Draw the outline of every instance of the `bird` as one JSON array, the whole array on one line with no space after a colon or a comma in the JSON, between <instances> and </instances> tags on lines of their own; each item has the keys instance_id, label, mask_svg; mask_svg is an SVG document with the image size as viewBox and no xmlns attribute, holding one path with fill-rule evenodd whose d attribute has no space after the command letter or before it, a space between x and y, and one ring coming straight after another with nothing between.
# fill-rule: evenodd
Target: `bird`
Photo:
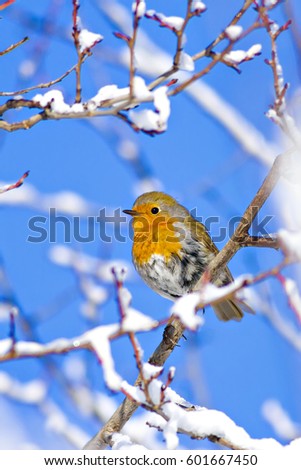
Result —
<instances>
[{"instance_id":1,"label":"bird","mask_svg":"<svg viewBox=\"0 0 301 470\"><path fill-rule=\"evenodd\" d=\"M158 294L173 301L198 289L198 283L209 264L219 251L210 236L205 226L190 214L188 210L171 196L163 192L151 191L140 195L134 203L132 209L126 209L122 212L131 216L134 235L132 249L132 258L135 268L147 285ZM227 298L212 306L218 318L223 321L234 320L241 320L243 316L243 310L253 313L252 309L245 303L232 298ZM227 285L233 281L233 277L228 267L224 267L213 284L219 287Z\"/></svg>"}]
</instances>

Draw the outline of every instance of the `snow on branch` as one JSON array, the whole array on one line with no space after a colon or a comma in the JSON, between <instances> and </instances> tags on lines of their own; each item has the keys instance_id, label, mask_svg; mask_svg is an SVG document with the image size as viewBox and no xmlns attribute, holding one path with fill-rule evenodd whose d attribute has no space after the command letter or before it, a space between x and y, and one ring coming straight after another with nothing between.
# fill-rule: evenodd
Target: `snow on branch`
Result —
<instances>
[{"instance_id":1,"label":"snow on branch","mask_svg":"<svg viewBox=\"0 0 301 470\"><path fill-rule=\"evenodd\" d=\"M9 131L28 129L40 122L45 120L74 119L111 115L127 123L136 131L141 131L151 135L166 131L170 110L170 98L181 92L202 77L210 72L218 64L229 66L238 70L238 65L251 59L258 55L262 49L260 44L253 45L247 51L233 50L236 43L256 29L264 27L260 14L251 23L250 27L243 31L238 23L242 17L253 6L253 0L246 0L220 35L205 47L191 55L183 50L187 39L186 30L189 23L195 16L200 22L207 7L203 2L188 0L184 17L170 16L150 10L146 10L146 3L141 0L134 1L132 5L132 27L128 34L116 31L115 35L127 44L129 52L129 86L121 88L109 84L99 90L95 96L87 100L82 100L82 67L84 62L91 54L93 48L103 40L102 34L92 32L82 27L79 15L80 0L73 0L72 23L72 35L77 57L77 64L57 79L21 91L25 93L36 88L47 88L61 81L70 73L75 72L75 103L66 103L65 94L60 90L52 90L43 95L40 94L28 100L21 97L10 99L0 106L0 113L3 117L7 111L26 108L40 111L23 120L11 123L2 118L0 122L0 128ZM156 77L151 83L147 84L137 74L136 58L137 40L139 33L140 23L147 18L159 22L160 26L169 29L176 37L176 43L172 66L165 64L165 70ZM180 70L184 70L192 74L178 85L173 77ZM204 58L211 59L208 65L195 72L195 63ZM131 109L146 102L154 103L154 109L149 108L135 111ZM271 8L266 6L262 8L267 16ZM218 52L214 49L221 44L223 49ZM2 96L8 95L13 92L1 92Z\"/></svg>"},{"instance_id":2,"label":"snow on branch","mask_svg":"<svg viewBox=\"0 0 301 470\"><path fill-rule=\"evenodd\" d=\"M201 440L206 439L224 446L231 449L243 450L260 449L271 450L281 449L283 446L274 439L267 438L259 439L252 438L243 428L239 426L223 412L189 404L170 387L170 379L168 385L157 377L162 373L161 368L152 368L147 363L147 370L149 368L148 383L143 383L139 386L133 386L124 381L122 384L122 389L129 399L139 404L144 408L153 412L148 419L149 426L154 427L163 433L166 443L167 449L177 449L179 442L178 434L186 434L192 438ZM114 443L114 434L110 437ZM175 372L172 371L172 378Z\"/></svg>"}]
</instances>

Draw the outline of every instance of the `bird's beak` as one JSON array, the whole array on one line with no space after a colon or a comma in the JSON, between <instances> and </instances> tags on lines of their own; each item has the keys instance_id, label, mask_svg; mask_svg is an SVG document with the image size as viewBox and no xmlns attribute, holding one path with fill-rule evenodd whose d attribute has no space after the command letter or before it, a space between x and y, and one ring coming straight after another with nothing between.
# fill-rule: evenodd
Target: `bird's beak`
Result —
<instances>
[{"instance_id":1,"label":"bird's beak","mask_svg":"<svg viewBox=\"0 0 301 470\"><path fill-rule=\"evenodd\" d=\"M139 215L137 214L139 213L135 210L123 210L123 213L125 213L131 216Z\"/></svg>"}]
</instances>

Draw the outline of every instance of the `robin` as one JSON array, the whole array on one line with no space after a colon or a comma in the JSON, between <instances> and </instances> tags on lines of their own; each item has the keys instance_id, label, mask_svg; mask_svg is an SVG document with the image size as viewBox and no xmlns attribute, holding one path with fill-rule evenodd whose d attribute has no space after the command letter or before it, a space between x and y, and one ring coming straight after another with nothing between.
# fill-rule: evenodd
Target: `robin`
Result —
<instances>
[{"instance_id":1,"label":"robin","mask_svg":"<svg viewBox=\"0 0 301 470\"><path fill-rule=\"evenodd\" d=\"M162 296L174 301L185 294L194 291L202 275L210 262L218 254L218 249L212 240L204 225L195 219L184 206L180 205L174 198L167 194L153 191L143 194L137 198L131 210L124 210L123 212L132 216L132 221L134 236L132 251L133 262L137 271L149 287ZM247 311L253 312L245 303L231 299L226 299L213 306L215 313L220 320L227 321L231 319L240 320L243 316L242 308ZM215 282L216 287L224 286L232 282L233 278L227 266L219 275Z\"/></svg>"}]
</instances>

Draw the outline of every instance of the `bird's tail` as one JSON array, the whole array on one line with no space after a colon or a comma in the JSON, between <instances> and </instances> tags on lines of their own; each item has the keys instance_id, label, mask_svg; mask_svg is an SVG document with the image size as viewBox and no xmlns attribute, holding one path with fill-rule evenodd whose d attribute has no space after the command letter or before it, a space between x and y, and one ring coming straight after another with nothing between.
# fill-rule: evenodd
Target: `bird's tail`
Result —
<instances>
[{"instance_id":1,"label":"bird's tail","mask_svg":"<svg viewBox=\"0 0 301 470\"><path fill-rule=\"evenodd\" d=\"M251 313L255 313L248 305L243 302L238 302L231 299L227 299L212 306L218 318L223 321L228 321L232 319L239 321L243 318L243 313L242 309Z\"/></svg>"}]
</instances>

